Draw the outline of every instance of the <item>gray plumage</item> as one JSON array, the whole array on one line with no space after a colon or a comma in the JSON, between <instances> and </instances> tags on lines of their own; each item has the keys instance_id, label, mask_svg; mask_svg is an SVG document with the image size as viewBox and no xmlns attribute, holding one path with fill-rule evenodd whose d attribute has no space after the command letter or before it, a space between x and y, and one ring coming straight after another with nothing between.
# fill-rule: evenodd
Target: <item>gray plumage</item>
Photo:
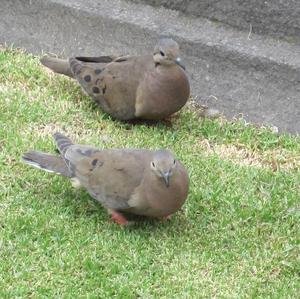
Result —
<instances>
[{"instance_id":1,"label":"gray plumage","mask_svg":"<svg viewBox=\"0 0 300 299\"><path fill-rule=\"evenodd\" d=\"M86 189L92 197L102 204L111 214L125 212L152 217L165 217L176 212L182 206L186 199L188 192L189 181L187 172L183 165L177 160L175 160L173 154L167 150L159 150L155 151L142 149L100 149L89 146L73 144L70 139L59 133L53 134L61 156L32 151L25 153L22 160L26 163L44 170L57 173L72 179Z\"/></svg>"},{"instance_id":2,"label":"gray plumage","mask_svg":"<svg viewBox=\"0 0 300 299\"><path fill-rule=\"evenodd\" d=\"M190 90L189 82L183 66L181 65L179 55L179 47L177 43L171 39L161 39L155 47L152 55L134 56L123 56L77 57L66 60L46 56L41 59L41 63L54 71L54 72L66 75L77 80L84 92L91 96L101 107L105 111L115 118L123 120L135 119L135 118L156 120L165 118L178 111L183 107L189 98Z\"/></svg>"}]
</instances>

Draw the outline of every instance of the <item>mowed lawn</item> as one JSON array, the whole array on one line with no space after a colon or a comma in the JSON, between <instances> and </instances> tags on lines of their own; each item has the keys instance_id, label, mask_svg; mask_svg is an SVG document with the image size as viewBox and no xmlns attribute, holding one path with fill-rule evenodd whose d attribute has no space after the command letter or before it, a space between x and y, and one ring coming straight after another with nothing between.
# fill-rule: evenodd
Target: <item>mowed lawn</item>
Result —
<instances>
[{"instance_id":1,"label":"mowed lawn","mask_svg":"<svg viewBox=\"0 0 300 299\"><path fill-rule=\"evenodd\" d=\"M0 48L0 298L300 298L300 138L277 134L266 128L260 128L247 124L243 121L227 122L223 119L211 120L199 118L197 110L187 107L168 121L152 124L128 124L116 121L100 111L72 80L52 73L41 67L37 58L17 50ZM102 147L170 148L188 169L190 177L190 189L188 199L182 210L173 216L169 222L146 221L127 228L120 227L111 221L106 212L83 190L74 190L68 180L33 168L20 162L20 157L26 150L33 149L55 153L55 148L51 134L57 131L65 133L78 143L91 144Z\"/></svg>"}]
</instances>

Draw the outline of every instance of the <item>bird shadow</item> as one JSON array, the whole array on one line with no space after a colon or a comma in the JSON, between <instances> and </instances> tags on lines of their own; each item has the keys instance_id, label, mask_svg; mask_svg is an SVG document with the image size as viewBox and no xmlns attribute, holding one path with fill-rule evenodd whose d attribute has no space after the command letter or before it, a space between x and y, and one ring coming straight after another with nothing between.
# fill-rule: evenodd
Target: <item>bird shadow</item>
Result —
<instances>
[{"instance_id":1,"label":"bird shadow","mask_svg":"<svg viewBox=\"0 0 300 299\"><path fill-rule=\"evenodd\" d=\"M156 120L144 119L140 119L122 120L115 118L101 109L100 105L93 101L89 98L90 102L86 105L85 104L85 109L87 109L91 111L91 112L100 112L101 114L100 118L104 119L108 120L108 119L120 125L125 125L125 129L129 129L132 127L139 126L143 125L149 127L153 127L162 126L168 129L172 129L174 120L178 117L178 113L174 113L174 114L164 119ZM86 100L86 98L82 97L82 101Z\"/></svg>"},{"instance_id":2,"label":"bird shadow","mask_svg":"<svg viewBox=\"0 0 300 299\"><path fill-rule=\"evenodd\" d=\"M75 190L70 188L65 188L63 193L60 193L60 197L63 197L59 204L61 206L62 210L67 209L70 217L75 220L84 217L96 222L103 223L109 223L113 226L123 228L130 231L149 230L154 231L163 229L169 230L178 227L182 226L182 221L186 223L186 218L183 214L182 210L178 211L171 219L161 219L151 218L144 216L137 215L126 213L122 213L126 218L129 222L129 225L121 226L113 222L109 215L103 207L96 200L91 197L83 189L79 190Z\"/></svg>"},{"instance_id":3,"label":"bird shadow","mask_svg":"<svg viewBox=\"0 0 300 299\"><path fill-rule=\"evenodd\" d=\"M135 119L126 121L117 120L117 121L123 124L126 124L132 126L132 127L137 126L143 125L149 127L156 127L160 125L165 126L163 127L170 128L170 130L173 126L171 119L153 120Z\"/></svg>"}]
</instances>

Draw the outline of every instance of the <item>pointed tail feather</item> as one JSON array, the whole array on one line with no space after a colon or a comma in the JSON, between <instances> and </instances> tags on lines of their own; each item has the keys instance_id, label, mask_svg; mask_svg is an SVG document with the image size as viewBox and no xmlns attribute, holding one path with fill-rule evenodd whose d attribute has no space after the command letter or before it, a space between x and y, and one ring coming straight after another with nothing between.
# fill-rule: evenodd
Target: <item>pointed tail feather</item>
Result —
<instances>
[{"instance_id":1,"label":"pointed tail feather","mask_svg":"<svg viewBox=\"0 0 300 299\"><path fill-rule=\"evenodd\" d=\"M45 56L41 58L40 61L43 65L49 68L56 73L62 74L68 76L72 78L74 78L72 71L71 72L69 61L67 60L57 58L48 56Z\"/></svg>"},{"instance_id":2,"label":"pointed tail feather","mask_svg":"<svg viewBox=\"0 0 300 299\"><path fill-rule=\"evenodd\" d=\"M49 172L55 173L66 177L72 177L72 176L64 160L60 157L53 155L41 152L35 151L30 151L26 153L22 156L22 158L23 162L32 166L46 171Z\"/></svg>"},{"instance_id":3,"label":"pointed tail feather","mask_svg":"<svg viewBox=\"0 0 300 299\"><path fill-rule=\"evenodd\" d=\"M76 75L80 74L82 69L84 66L84 62L81 61L76 59L77 58L71 58L69 59L70 69L72 73L74 78L76 78Z\"/></svg>"},{"instance_id":4,"label":"pointed tail feather","mask_svg":"<svg viewBox=\"0 0 300 299\"><path fill-rule=\"evenodd\" d=\"M65 154L67 150L73 143L69 138L58 132L56 133L54 133L53 136L57 145L57 147L63 159L65 156Z\"/></svg>"},{"instance_id":5,"label":"pointed tail feather","mask_svg":"<svg viewBox=\"0 0 300 299\"><path fill-rule=\"evenodd\" d=\"M97 57L81 57L69 58L69 61L70 69L74 77L78 79L78 75L87 67L89 69L93 69L96 71L100 70L99 74L101 72L106 65L107 64L113 61L115 57L113 56L101 56Z\"/></svg>"},{"instance_id":6,"label":"pointed tail feather","mask_svg":"<svg viewBox=\"0 0 300 299\"><path fill-rule=\"evenodd\" d=\"M75 59L80 61L82 62L99 63L109 63L113 61L118 56L100 56L98 57L75 57Z\"/></svg>"}]
</instances>

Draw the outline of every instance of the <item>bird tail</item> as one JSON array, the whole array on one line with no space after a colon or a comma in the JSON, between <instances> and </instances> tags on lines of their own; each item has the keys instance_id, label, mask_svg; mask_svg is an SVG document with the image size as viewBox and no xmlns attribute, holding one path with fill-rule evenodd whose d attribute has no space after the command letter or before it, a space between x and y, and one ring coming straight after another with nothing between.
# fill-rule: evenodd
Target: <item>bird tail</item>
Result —
<instances>
[{"instance_id":1,"label":"bird tail","mask_svg":"<svg viewBox=\"0 0 300 299\"><path fill-rule=\"evenodd\" d=\"M26 153L22 156L22 158L23 162L32 166L43 170L49 172L58 174L67 177L72 177L71 173L62 157L36 151L30 151Z\"/></svg>"},{"instance_id":2,"label":"bird tail","mask_svg":"<svg viewBox=\"0 0 300 299\"><path fill-rule=\"evenodd\" d=\"M73 143L69 138L58 132L56 133L54 133L53 136L55 140L57 147L62 157L63 159L67 150Z\"/></svg>"},{"instance_id":3,"label":"bird tail","mask_svg":"<svg viewBox=\"0 0 300 299\"><path fill-rule=\"evenodd\" d=\"M97 63L109 63L113 61L113 60L118 57L116 56L110 55L112 56L106 56L90 57L76 57L75 59L82 62Z\"/></svg>"},{"instance_id":4,"label":"bird tail","mask_svg":"<svg viewBox=\"0 0 300 299\"><path fill-rule=\"evenodd\" d=\"M72 78L74 78L73 74L70 67L69 61L67 60L62 59L48 56L45 56L41 58L40 61L43 65L49 68L56 73L62 74L68 76Z\"/></svg>"},{"instance_id":5,"label":"bird tail","mask_svg":"<svg viewBox=\"0 0 300 299\"><path fill-rule=\"evenodd\" d=\"M101 71L108 63L113 62L116 57L116 56L111 55L113 56L109 56L89 57L81 57L69 58L69 63L71 71L74 77L79 74L85 67L96 67L94 68Z\"/></svg>"},{"instance_id":6,"label":"bird tail","mask_svg":"<svg viewBox=\"0 0 300 299\"><path fill-rule=\"evenodd\" d=\"M76 75L80 74L82 69L84 66L84 62L81 61L76 58L69 58L70 69L72 73L74 78L76 78Z\"/></svg>"}]
</instances>

